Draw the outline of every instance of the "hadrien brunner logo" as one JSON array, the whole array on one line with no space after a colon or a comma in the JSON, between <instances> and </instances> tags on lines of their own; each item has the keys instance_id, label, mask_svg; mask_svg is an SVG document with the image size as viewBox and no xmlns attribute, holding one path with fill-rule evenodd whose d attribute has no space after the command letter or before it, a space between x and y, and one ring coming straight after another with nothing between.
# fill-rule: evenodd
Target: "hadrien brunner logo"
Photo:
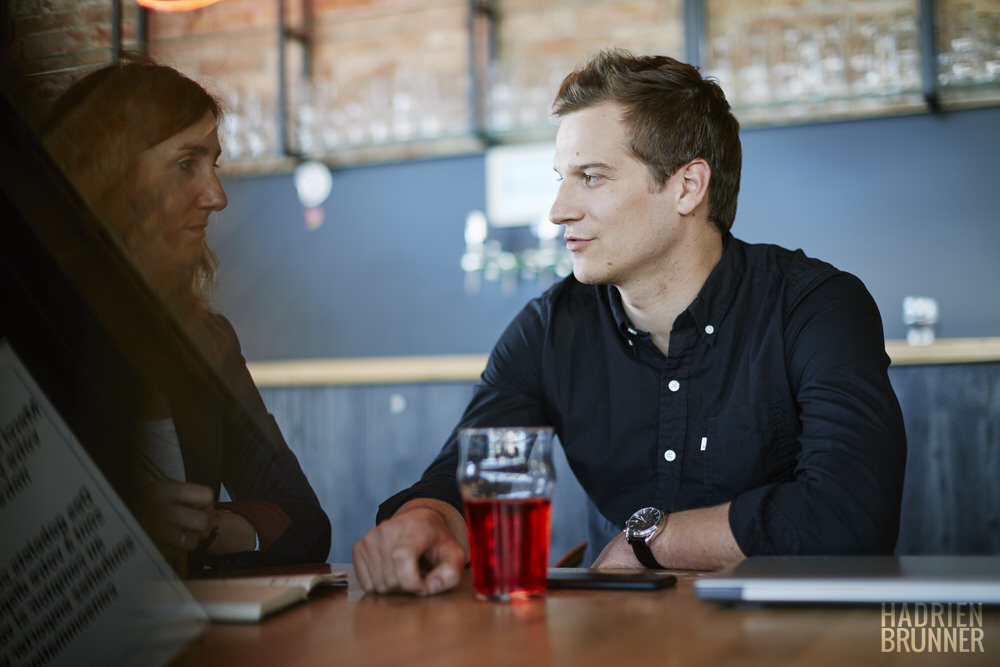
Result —
<instances>
[{"instance_id":1,"label":"hadrien brunner logo","mask_svg":"<svg viewBox=\"0 0 1000 667\"><path fill-rule=\"evenodd\" d=\"M982 603L882 603L882 652L984 652L983 646Z\"/></svg>"}]
</instances>

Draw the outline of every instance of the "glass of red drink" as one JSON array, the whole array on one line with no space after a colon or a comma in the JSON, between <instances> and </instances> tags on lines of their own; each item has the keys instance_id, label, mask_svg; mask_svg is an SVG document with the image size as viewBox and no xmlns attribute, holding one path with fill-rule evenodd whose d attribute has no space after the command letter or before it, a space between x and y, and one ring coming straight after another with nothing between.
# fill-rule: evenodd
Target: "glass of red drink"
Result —
<instances>
[{"instance_id":1,"label":"glass of red drink","mask_svg":"<svg viewBox=\"0 0 1000 667\"><path fill-rule=\"evenodd\" d=\"M551 499L555 481L555 472L552 460L553 429L549 427L493 427L489 428L467 428L460 431L458 480L464 502L466 523L468 531L474 591L479 598L504 601L530 598L545 593L551 530Z\"/></svg>"}]
</instances>

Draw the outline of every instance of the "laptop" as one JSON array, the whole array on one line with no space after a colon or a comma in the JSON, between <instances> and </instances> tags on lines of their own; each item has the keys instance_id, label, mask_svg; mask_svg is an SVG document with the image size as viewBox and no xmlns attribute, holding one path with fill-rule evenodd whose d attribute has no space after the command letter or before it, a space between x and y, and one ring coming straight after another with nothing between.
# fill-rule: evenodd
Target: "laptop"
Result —
<instances>
[{"instance_id":1,"label":"laptop","mask_svg":"<svg viewBox=\"0 0 1000 667\"><path fill-rule=\"evenodd\" d=\"M705 575L695 581L696 594L704 600L732 603L850 603L854 604L899 602L1000 604L1000 556L915 556L770 556L752 557L732 567Z\"/></svg>"}]
</instances>

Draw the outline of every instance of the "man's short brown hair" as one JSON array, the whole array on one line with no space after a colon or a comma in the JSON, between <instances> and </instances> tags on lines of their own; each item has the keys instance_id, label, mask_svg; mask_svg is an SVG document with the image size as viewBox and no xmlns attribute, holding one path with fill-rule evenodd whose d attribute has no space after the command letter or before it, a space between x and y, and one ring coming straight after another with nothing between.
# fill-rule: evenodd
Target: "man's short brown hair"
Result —
<instances>
[{"instance_id":1,"label":"man's short brown hair","mask_svg":"<svg viewBox=\"0 0 1000 667\"><path fill-rule=\"evenodd\" d=\"M625 117L631 152L648 166L653 180L660 189L678 168L697 158L705 159L711 169L708 218L723 234L729 230L735 217L742 159L738 123L720 86L713 80L703 78L697 68L666 56L636 56L625 50L604 50L564 79L551 109L557 117L605 102L619 103L626 109Z\"/></svg>"}]
</instances>

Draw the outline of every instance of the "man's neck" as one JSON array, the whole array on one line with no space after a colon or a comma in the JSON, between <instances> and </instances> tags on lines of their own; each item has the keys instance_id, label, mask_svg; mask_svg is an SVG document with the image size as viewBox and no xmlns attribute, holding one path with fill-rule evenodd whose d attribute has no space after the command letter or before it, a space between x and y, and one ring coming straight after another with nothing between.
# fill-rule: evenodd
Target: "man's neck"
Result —
<instances>
[{"instance_id":1,"label":"man's neck","mask_svg":"<svg viewBox=\"0 0 1000 667\"><path fill-rule=\"evenodd\" d=\"M624 309L634 327L649 332L655 345L666 355L669 347L669 336L675 320L694 300L722 255L722 236L714 231L695 236L678 245L651 274L618 287Z\"/></svg>"}]
</instances>

